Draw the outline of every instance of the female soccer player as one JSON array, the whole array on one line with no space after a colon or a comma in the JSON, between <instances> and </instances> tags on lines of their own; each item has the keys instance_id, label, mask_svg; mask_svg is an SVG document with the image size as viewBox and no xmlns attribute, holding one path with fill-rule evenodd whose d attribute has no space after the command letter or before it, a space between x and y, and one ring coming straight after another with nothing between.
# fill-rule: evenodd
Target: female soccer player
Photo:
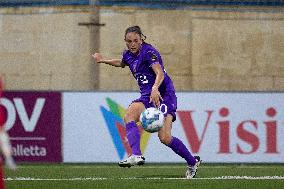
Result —
<instances>
[{"instance_id":1,"label":"female soccer player","mask_svg":"<svg viewBox=\"0 0 284 189\"><path fill-rule=\"evenodd\" d=\"M139 120L140 114L147 108L151 107L162 108L165 116L165 120L164 125L158 133L158 136L161 142L173 150L177 154L186 160L187 164L186 178L191 179L196 175L197 169L200 162L200 156L192 156L191 154L181 140L171 135L172 124L176 119L177 99L173 83L168 75L165 71L162 59L159 52L151 45L145 42L146 37L142 32L139 26L133 26L126 29L125 34L125 42L128 49L123 52L122 59L105 59L99 52L92 55L97 63L103 63L118 67L123 67L128 66L130 69L138 84L140 89L141 97L133 101L129 106L124 117L124 121L126 126L126 134L133 154L124 161L119 162L119 166L124 167L130 167L136 165L142 165L145 163L145 159L142 155L140 148L140 134L136 124Z\"/></svg>"}]
</instances>

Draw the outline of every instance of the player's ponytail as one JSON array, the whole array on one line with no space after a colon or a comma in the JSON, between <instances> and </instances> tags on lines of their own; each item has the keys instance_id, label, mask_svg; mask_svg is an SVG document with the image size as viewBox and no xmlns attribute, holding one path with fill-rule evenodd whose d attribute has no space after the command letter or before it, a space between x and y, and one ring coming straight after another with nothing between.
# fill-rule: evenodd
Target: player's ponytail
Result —
<instances>
[{"instance_id":1,"label":"player's ponytail","mask_svg":"<svg viewBox=\"0 0 284 189\"><path fill-rule=\"evenodd\" d=\"M128 27L125 32L125 37L126 39L126 35L131 32L137 33L141 38L143 42L144 41L145 41L147 37L143 34L141 28L138 26L130 26L132 27Z\"/></svg>"}]
</instances>

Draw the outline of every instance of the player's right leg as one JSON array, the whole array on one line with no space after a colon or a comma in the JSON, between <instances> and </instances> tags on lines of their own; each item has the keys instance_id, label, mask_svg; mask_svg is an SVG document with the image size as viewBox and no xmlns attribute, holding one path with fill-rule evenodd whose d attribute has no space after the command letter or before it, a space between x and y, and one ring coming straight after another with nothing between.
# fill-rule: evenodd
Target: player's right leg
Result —
<instances>
[{"instance_id":1,"label":"player's right leg","mask_svg":"<svg viewBox=\"0 0 284 189\"><path fill-rule=\"evenodd\" d=\"M140 147L140 133L136 123L137 121L138 123L140 115L145 108L143 103L141 102L133 102L128 108L124 117L124 119L126 127L126 133L128 141L129 144L132 150L132 155L125 159L126 160L121 161L118 163L120 167L130 167L136 165L142 165L145 163L145 159L142 155Z\"/></svg>"},{"instance_id":2,"label":"player's right leg","mask_svg":"<svg viewBox=\"0 0 284 189\"><path fill-rule=\"evenodd\" d=\"M189 165L187 166L186 177L187 179L191 179L195 177L197 173L198 166L200 165L201 161L200 157L198 156L194 156L194 157L196 160L196 164L194 165Z\"/></svg>"},{"instance_id":3,"label":"player's right leg","mask_svg":"<svg viewBox=\"0 0 284 189\"><path fill-rule=\"evenodd\" d=\"M161 142L173 150L176 154L185 159L188 165L187 164L186 178L189 179L194 178L197 172L197 169L201 161L199 156L193 156L186 147L181 140L171 135L172 124L172 120L173 116L170 114L168 114L165 119L164 127L158 132L158 136Z\"/></svg>"}]
</instances>

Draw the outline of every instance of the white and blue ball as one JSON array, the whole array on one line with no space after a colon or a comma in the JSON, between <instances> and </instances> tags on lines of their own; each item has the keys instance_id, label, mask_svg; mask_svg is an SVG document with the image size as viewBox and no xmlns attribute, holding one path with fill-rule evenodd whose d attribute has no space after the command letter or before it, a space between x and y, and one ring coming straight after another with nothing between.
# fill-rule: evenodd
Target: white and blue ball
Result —
<instances>
[{"instance_id":1,"label":"white and blue ball","mask_svg":"<svg viewBox=\"0 0 284 189\"><path fill-rule=\"evenodd\" d=\"M158 131L163 127L164 123L164 116L163 112L156 108L152 107L146 109L141 113L140 117L140 121L144 130L148 132L153 133Z\"/></svg>"}]
</instances>

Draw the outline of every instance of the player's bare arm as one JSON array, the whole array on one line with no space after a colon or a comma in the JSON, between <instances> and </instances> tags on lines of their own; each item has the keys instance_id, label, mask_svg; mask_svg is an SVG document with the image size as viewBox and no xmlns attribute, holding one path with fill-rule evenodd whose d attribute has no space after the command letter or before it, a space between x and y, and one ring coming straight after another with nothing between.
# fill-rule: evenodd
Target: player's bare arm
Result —
<instances>
[{"instance_id":1,"label":"player's bare arm","mask_svg":"<svg viewBox=\"0 0 284 189\"><path fill-rule=\"evenodd\" d=\"M152 68L156 75L156 77L154 85L153 84L152 89L150 97L150 103L153 102L156 107L159 107L160 105L160 101L163 101L163 99L158 89L162 82L163 82L164 78L164 73L159 63L154 63L156 64L152 64Z\"/></svg>"},{"instance_id":2,"label":"player's bare arm","mask_svg":"<svg viewBox=\"0 0 284 189\"><path fill-rule=\"evenodd\" d=\"M95 53L91 56L95 59L96 63L103 63L117 67L121 67L124 68L125 66L125 65L122 61L121 59L107 59L103 58L103 56L99 53Z\"/></svg>"}]
</instances>

